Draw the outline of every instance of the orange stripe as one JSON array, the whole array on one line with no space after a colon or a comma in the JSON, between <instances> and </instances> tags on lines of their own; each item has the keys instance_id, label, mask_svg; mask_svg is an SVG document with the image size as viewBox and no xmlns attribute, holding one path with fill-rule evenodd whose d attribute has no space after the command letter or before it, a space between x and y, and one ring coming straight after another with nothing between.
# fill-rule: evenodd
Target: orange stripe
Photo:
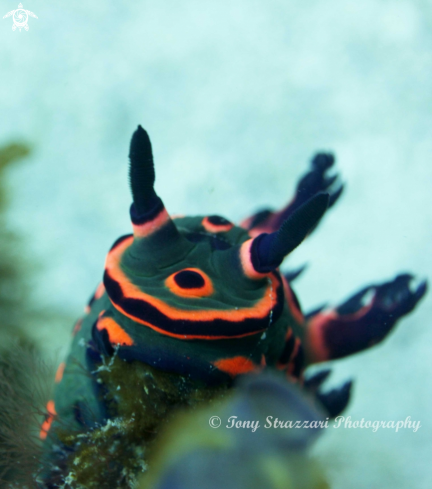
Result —
<instances>
[{"instance_id":1,"label":"orange stripe","mask_svg":"<svg viewBox=\"0 0 432 489\"><path fill-rule=\"evenodd\" d=\"M218 368L218 369L226 373L232 377L252 371L256 369L257 367L251 360L246 357L240 356L236 356L236 357L218 360L212 364Z\"/></svg>"},{"instance_id":2,"label":"orange stripe","mask_svg":"<svg viewBox=\"0 0 432 489\"><path fill-rule=\"evenodd\" d=\"M50 429L54 418L57 414L55 410L55 405L53 400L49 400L47 404L47 409L48 413L47 418L42 424L40 433L39 435L40 439L45 440L47 437L48 432Z\"/></svg>"},{"instance_id":3,"label":"orange stripe","mask_svg":"<svg viewBox=\"0 0 432 489\"><path fill-rule=\"evenodd\" d=\"M358 311L352 314L340 315L334 310L319 313L310 319L307 325L307 352L311 355L314 362L319 362L328 360L330 357L330 353L325 343L323 333L329 322L335 321L347 324L349 327L349 322L353 322L357 321L370 311L373 306L373 300L371 303L363 307Z\"/></svg>"},{"instance_id":4,"label":"orange stripe","mask_svg":"<svg viewBox=\"0 0 432 489\"><path fill-rule=\"evenodd\" d=\"M254 239L249 239L241 245L240 252L240 259L243 271L247 277L251 279L256 280L262 279L270 275L268 274L263 274L256 271L253 266L251 259L251 255L250 250L253 240Z\"/></svg>"},{"instance_id":5,"label":"orange stripe","mask_svg":"<svg viewBox=\"0 0 432 489\"><path fill-rule=\"evenodd\" d=\"M149 327L155 331L169 337L177 338L183 340L192 340L196 339L203 340L210 340L231 339L235 338L237 339L242 338L256 334L263 333L268 328L263 328L263 329L236 335L234 337L233 335L209 336L193 334L177 334L158 327L148 322L134 316L130 314L125 311L119 306L113 303L114 307L120 312L127 317L137 323L142 324Z\"/></svg>"},{"instance_id":6,"label":"orange stripe","mask_svg":"<svg viewBox=\"0 0 432 489\"><path fill-rule=\"evenodd\" d=\"M96 326L99 331L104 329L108 332L109 341L113 344L118 344L130 346L134 344L133 340L126 332L113 318L109 317L103 317L98 319Z\"/></svg>"},{"instance_id":7,"label":"orange stripe","mask_svg":"<svg viewBox=\"0 0 432 489\"><path fill-rule=\"evenodd\" d=\"M66 365L65 362L61 362L63 363L60 363L55 375L55 383L60 383L63 377L64 370Z\"/></svg>"},{"instance_id":8,"label":"orange stripe","mask_svg":"<svg viewBox=\"0 0 432 489\"><path fill-rule=\"evenodd\" d=\"M170 291L176 295L184 297L189 297L194 298L205 297L209 296L213 294L214 290L211 279L202 270L195 268L185 268L180 271L193 271L200 274L199 275L203 278L205 283L203 287L197 288L185 289L178 286L174 278L177 272L170 276L166 279L165 284Z\"/></svg>"},{"instance_id":9,"label":"orange stripe","mask_svg":"<svg viewBox=\"0 0 432 489\"><path fill-rule=\"evenodd\" d=\"M55 404L53 400L49 400L47 403L47 410L50 415L55 415L57 414L55 408Z\"/></svg>"},{"instance_id":10,"label":"orange stripe","mask_svg":"<svg viewBox=\"0 0 432 489\"><path fill-rule=\"evenodd\" d=\"M209 321L215 319L220 319L233 322L237 322L250 318L264 319L277 304L277 294L271 292L279 286L276 276L269 274L262 276L269 278L271 282L265 289L263 297L253 306L249 308L242 308L225 310L209 309L195 310L179 309L169 305L161 300L150 295L144 292L138 287L134 285L120 268L120 261L123 254L133 242L133 236L122 242L109 253L106 260L106 269L114 280L118 282L124 297L130 299L144 300L160 310L164 314L171 319L180 320ZM167 332L158 328L151 324L127 314L121 307L113 303L118 310L135 321L145 324L167 335ZM183 338L185 335L171 335ZM252 333L248 333L243 336L246 336Z\"/></svg>"},{"instance_id":11,"label":"orange stripe","mask_svg":"<svg viewBox=\"0 0 432 489\"><path fill-rule=\"evenodd\" d=\"M147 222L143 224L132 224L133 230L134 235L139 238L143 238L150 235L159 229L167 222L171 219L170 218L165 208L163 208L159 214L151 221Z\"/></svg>"},{"instance_id":12,"label":"orange stripe","mask_svg":"<svg viewBox=\"0 0 432 489\"><path fill-rule=\"evenodd\" d=\"M208 219L208 217L206 217L202 220L201 224L208 232L212 233L227 232L233 228L235 226L231 223L222 225L216 225L211 223Z\"/></svg>"}]
</instances>

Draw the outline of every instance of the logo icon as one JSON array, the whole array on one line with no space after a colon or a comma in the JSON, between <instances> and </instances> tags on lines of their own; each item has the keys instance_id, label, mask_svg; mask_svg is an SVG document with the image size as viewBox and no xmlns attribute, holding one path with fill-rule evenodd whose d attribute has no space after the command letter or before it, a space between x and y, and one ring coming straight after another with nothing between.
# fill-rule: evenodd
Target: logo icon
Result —
<instances>
[{"instance_id":1,"label":"logo icon","mask_svg":"<svg viewBox=\"0 0 432 489\"><path fill-rule=\"evenodd\" d=\"M209 423L210 427L215 428L219 428L221 425L221 421L220 417L216 416L212 416L211 418L210 416Z\"/></svg>"},{"instance_id":2,"label":"logo icon","mask_svg":"<svg viewBox=\"0 0 432 489\"><path fill-rule=\"evenodd\" d=\"M7 18L8 17L13 16L13 22L12 29L14 32L17 28L21 31L22 27L27 31L29 30L28 21L29 15L37 19L38 18L33 12L24 9L22 4L20 2L16 10L8 12L3 18Z\"/></svg>"}]
</instances>

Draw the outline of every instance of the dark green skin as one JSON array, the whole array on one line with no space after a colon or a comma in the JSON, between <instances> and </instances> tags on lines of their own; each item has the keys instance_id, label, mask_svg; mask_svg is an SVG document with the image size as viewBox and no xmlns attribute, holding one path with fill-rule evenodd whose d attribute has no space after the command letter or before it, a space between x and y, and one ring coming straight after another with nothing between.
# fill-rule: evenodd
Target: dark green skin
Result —
<instances>
[{"instance_id":1,"label":"dark green skin","mask_svg":"<svg viewBox=\"0 0 432 489\"><path fill-rule=\"evenodd\" d=\"M101 363L89 362L88 349L95 343L91 333L101 311L106 311L103 315L112 317L133 339L135 343L132 351L128 347L120 346L116 354L121 358L138 359L163 370L177 372L185 376L199 379L211 384L229 381L229 376L212 365L221 359L239 356L246 357L258 366L264 362L268 367L275 367L283 350L287 330L290 326L296 336L300 336L302 330L291 313L287 302L283 298L282 311L277 321L268 321L269 327L265 332L237 338L214 340L182 340L159 333L125 316L116 309L105 292L102 297L92 303L90 311L83 320L81 328L74 337L62 381L56 386L54 399L58 418L53 427L66 424L77 429L82 428L76 420L75 406L78 401L86 404L92 413L96 413L100 422L104 416L104 409L95 393L95 380L91 374ZM235 307L249 307L262 298L269 279L253 280L245 277L240 267L226 250L213 250L209 241L213 236L201 226L202 217L187 217L174 219L177 228L182 236L191 239L191 233L201 235L206 239L197 243L185 239L184 246L176 247L180 255L187 254L180 260L175 260L175 251L157 245L162 235L143 240L136 240L130 248L131 252L123 256L122 269L133 283L150 294L177 308L231 309ZM164 286L166 276L188 267L195 267L204 271L213 281L215 292L211 297L187 298L176 296ZM234 226L230 231L217 234L217 238L233 246L240 244L250 238L246 230ZM107 365L110 357L102 355L102 361Z\"/></svg>"}]
</instances>

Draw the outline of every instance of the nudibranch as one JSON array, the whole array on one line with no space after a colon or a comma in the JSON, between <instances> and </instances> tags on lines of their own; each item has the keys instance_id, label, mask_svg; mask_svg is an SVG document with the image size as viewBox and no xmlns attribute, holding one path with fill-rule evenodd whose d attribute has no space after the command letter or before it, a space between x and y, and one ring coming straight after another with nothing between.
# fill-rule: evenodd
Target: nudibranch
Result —
<instances>
[{"instance_id":1,"label":"nudibranch","mask_svg":"<svg viewBox=\"0 0 432 489\"><path fill-rule=\"evenodd\" d=\"M155 174L151 144L146 132L140 125L133 135L130 147L130 184L133 200L130 210L133 233L119 238L108 253L103 279L74 329L70 355L56 375L56 387L40 436L45 440L44 487L60 487L67 481L81 487L95 470L117 474L116 485L126 484L124 456L137 459L139 450L132 453L130 447L144 445L173 406L193 404L219 394L231 386L237 376L266 368L278 371L289 379L315 391L330 415L337 415L348 402L350 382L326 395L317 391L329 371L324 371L305 381L302 373L312 363L339 358L358 352L382 340L401 316L411 311L426 291L425 281L411 291L412 275L402 274L392 281L368 286L337 307L303 314L291 284L298 272L283 274L278 270L282 262L316 227L328 208L337 201L342 192L342 185L334 187L337 177L325 175L334 162L332 154L320 153L312 160L312 169L301 179L293 200L279 212L261 211L237 226L221 216L171 217L154 188ZM100 469L95 469L95 460L102 460ZM100 477L93 487L102 487ZM98 453L89 454L100 443Z\"/></svg>"}]
</instances>

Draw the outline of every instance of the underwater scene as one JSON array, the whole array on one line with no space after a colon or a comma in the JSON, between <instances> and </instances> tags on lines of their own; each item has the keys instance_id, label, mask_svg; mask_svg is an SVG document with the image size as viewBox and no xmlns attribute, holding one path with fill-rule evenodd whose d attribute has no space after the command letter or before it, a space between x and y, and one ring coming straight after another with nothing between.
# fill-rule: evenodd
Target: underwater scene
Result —
<instances>
[{"instance_id":1,"label":"underwater scene","mask_svg":"<svg viewBox=\"0 0 432 489\"><path fill-rule=\"evenodd\" d=\"M432 339L430 278L432 270L431 244L432 132L430 81L432 74L432 13L426 1L284 2L165 0L135 4L99 1L77 5L8 2L3 5L0 33L0 394L0 488L63 489L121 488L156 489L303 489L430 488Z\"/></svg>"}]
</instances>

